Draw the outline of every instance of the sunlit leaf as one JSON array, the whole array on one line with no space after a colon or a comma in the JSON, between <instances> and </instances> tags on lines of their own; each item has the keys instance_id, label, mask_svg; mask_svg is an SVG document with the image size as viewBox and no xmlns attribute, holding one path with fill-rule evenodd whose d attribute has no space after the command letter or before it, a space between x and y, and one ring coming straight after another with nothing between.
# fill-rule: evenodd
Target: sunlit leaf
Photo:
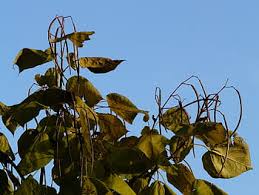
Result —
<instances>
[{"instance_id":1,"label":"sunlit leaf","mask_svg":"<svg viewBox=\"0 0 259 195\"><path fill-rule=\"evenodd\" d=\"M111 189L122 195L136 195L136 194L122 178L117 175L113 174L114 175L110 175L105 181L105 184Z\"/></svg>"},{"instance_id":2,"label":"sunlit leaf","mask_svg":"<svg viewBox=\"0 0 259 195\"><path fill-rule=\"evenodd\" d=\"M52 43L54 43L62 41L66 39L69 39L74 44L78 47L83 47L83 42L89 40L90 40L90 35L92 35L95 33L92 31L88 32L76 32L68 34L62 37L51 40Z\"/></svg>"},{"instance_id":3,"label":"sunlit leaf","mask_svg":"<svg viewBox=\"0 0 259 195\"><path fill-rule=\"evenodd\" d=\"M41 86L47 85L49 87L53 87L58 86L58 82L59 76L57 73L56 69L54 68L49 68L45 73L44 75L36 74L35 77L36 82Z\"/></svg>"},{"instance_id":4,"label":"sunlit leaf","mask_svg":"<svg viewBox=\"0 0 259 195\"><path fill-rule=\"evenodd\" d=\"M252 169L249 148L246 142L240 137L236 136L234 139L233 144L232 142L228 149L227 144L219 146L213 148L212 150L205 153L202 158L204 169L208 172L211 177L218 178L230 178L235 177L247 171ZM224 162L224 166L222 170L222 168Z\"/></svg>"},{"instance_id":5,"label":"sunlit leaf","mask_svg":"<svg viewBox=\"0 0 259 195\"><path fill-rule=\"evenodd\" d=\"M56 191L55 189L48 186L45 186L39 185L37 181L31 176L30 175L27 179L22 182L20 187L15 191L14 195L47 195L45 194L52 195L56 195Z\"/></svg>"},{"instance_id":6,"label":"sunlit leaf","mask_svg":"<svg viewBox=\"0 0 259 195\"><path fill-rule=\"evenodd\" d=\"M191 192L192 188L193 182L195 182L195 178L193 174L185 165L181 164L175 164L174 167L178 169L176 169L176 174L172 175L171 174L167 172L167 178L170 183L180 191L184 194L186 193L187 194Z\"/></svg>"},{"instance_id":7,"label":"sunlit leaf","mask_svg":"<svg viewBox=\"0 0 259 195\"><path fill-rule=\"evenodd\" d=\"M3 133L0 133L0 152L6 154L9 159L10 157L10 160L14 160L15 158L14 154L11 148L7 138L6 137ZM0 159L1 162L3 160L1 159ZM9 160L8 158L7 162Z\"/></svg>"},{"instance_id":8,"label":"sunlit leaf","mask_svg":"<svg viewBox=\"0 0 259 195\"><path fill-rule=\"evenodd\" d=\"M164 127L174 132L175 134L183 125L187 125L191 122L189 122L189 117L187 113L184 109L185 108L177 107L173 107L169 109L164 113L162 114L161 123Z\"/></svg>"},{"instance_id":9,"label":"sunlit leaf","mask_svg":"<svg viewBox=\"0 0 259 195\"><path fill-rule=\"evenodd\" d=\"M7 173L3 170L0 169L0 194L3 195L8 195L13 194L13 192L14 190L12 185L8 177Z\"/></svg>"},{"instance_id":10,"label":"sunlit leaf","mask_svg":"<svg viewBox=\"0 0 259 195\"><path fill-rule=\"evenodd\" d=\"M84 57L79 59L79 63L82 68L88 68L91 72L96 73L106 73L111 71L115 69L120 63L124 61L125 60L113 60L109 58L97 57Z\"/></svg>"},{"instance_id":11,"label":"sunlit leaf","mask_svg":"<svg viewBox=\"0 0 259 195\"><path fill-rule=\"evenodd\" d=\"M168 144L168 140L163 136L158 134L154 134L150 133L152 134L146 134L141 137L137 146L148 158L154 160L158 160L161 155L165 150L165 146Z\"/></svg>"},{"instance_id":12,"label":"sunlit leaf","mask_svg":"<svg viewBox=\"0 0 259 195\"><path fill-rule=\"evenodd\" d=\"M140 110L126 97L122 95L115 93L111 93L107 95L107 101L110 108L113 111L123 119L129 123L132 123L138 113L147 113L144 111Z\"/></svg>"},{"instance_id":13,"label":"sunlit leaf","mask_svg":"<svg viewBox=\"0 0 259 195\"><path fill-rule=\"evenodd\" d=\"M85 78L80 76L74 76L70 78L69 78L66 85L66 89L71 92L80 97L84 97L88 106L92 107L97 104L101 99L102 101L102 97L100 93L92 84L92 83Z\"/></svg>"},{"instance_id":14,"label":"sunlit leaf","mask_svg":"<svg viewBox=\"0 0 259 195\"><path fill-rule=\"evenodd\" d=\"M152 195L165 195L165 191L164 187L162 183L158 181L155 181L155 182L151 184L149 191L149 194Z\"/></svg>"},{"instance_id":15,"label":"sunlit leaf","mask_svg":"<svg viewBox=\"0 0 259 195\"><path fill-rule=\"evenodd\" d=\"M188 154L192 148L193 146L192 142L192 138L191 137L187 137L173 136L170 141L170 145L169 143L170 148L170 152L175 163L181 162Z\"/></svg>"},{"instance_id":16,"label":"sunlit leaf","mask_svg":"<svg viewBox=\"0 0 259 195\"><path fill-rule=\"evenodd\" d=\"M194 183L193 182L193 187L191 195L227 195L227 193L226 193L213 184L209 182L204 180L196 179Z\"/></svg>"},{"instance_id":17,"label":"sunlit leaf","mask_svg":"<svg viewBox=\"0 0 259 195\"><path fill-rule=\"evenodd\" d=\"M44 50L46 51L31 49L27 48L23 48L25 49L20 50L16 57L14 61L14 64L18 65L19 69L19 72L21 72L26 69L32 68L39 65L46 63L52 60L53 58L53 56L50 49Z\"/></svg>"},{"instance_id":18,"label":"sunlit leaf","mask_svg":"<svg viewBox=\"0 0 259 195\"><path fill-rule=\"evenodd\" d=\"M54 152L52 144L49 139L49 136L45 133L40 133L36 135L34 139L31 139L32 136L27 135L22 137L19 141L20 152L23 151L21 154L22 154L22 158L18 166L19 171L24 175L26 175L45 166L46 165L54 158ZM27 146L29 145L29 148L23 148ZM30 142L30 144L26 143L26 141Z\"/></svg>"},{"instance_id":19,"label":"sunlit leaf","mask_svg":"<svg viewBox=\"0 0 259 195\"><path fill-rule=\"evenodd\" d=\"M99 119L98 121L101 133L104 137L102 138L105 140L111 141L115 141L121 137L121 136L125 135L127 131L120 119L119 119L115 116L110 114L106 114L98 113L98 117Z\"/></svg>"}]
</instances>

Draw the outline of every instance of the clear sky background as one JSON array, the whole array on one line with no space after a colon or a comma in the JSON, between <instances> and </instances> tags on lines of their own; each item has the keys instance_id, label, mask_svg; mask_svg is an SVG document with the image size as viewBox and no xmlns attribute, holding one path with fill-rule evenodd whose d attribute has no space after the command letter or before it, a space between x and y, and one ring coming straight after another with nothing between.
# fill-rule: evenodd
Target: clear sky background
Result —
<instances>
[{"instance_id":1,"label":"clear sky background","mask_svg":"<svg viewBox=\"0 0 259 195\"><path fill-rule=\"evenodd\" d=\"M88 43L86 49L81 50L81 56L104 56L116 59L126 59L113 73L100 75L87 74L87 76L104 95L110 92L116 92L126 95L140 108L156 113L156 107L154 99L155 87L161 87L163 91L163 96L165 99L177 85L191 75L198 75L210 93L215 92L229 79L229 84L237 87L242 95L244 111L239 133L249 144L254 169L234 179L223 180L210 178L206 172L202 170L201 156L197 156L193 163L193 169L197 178L203 178L216 184L231 195L258 194L259 171L258 140L259 135L257 123L258 119L259 84L259 0L221 0L215 1L201 0L189 1L163 0L159 1L149 0L134 0L126 1L112 0L106 1L96 0L92 1L82 0L69 1L65 0L46 1L37 1L33 0L19 1L10 0L1 2L0 13L0 22L1 26L0 37L0 101L4 102L9 105L20 102L26 95L36 72L44 73L45 68L24 71L22 74L18 74L18 69L13 67L12 63L18 51L25 47L39 49L44 49L48 47L47 38L47 30L49 23L56 15L73 16L79 31L95 31L96 33ZM234 126L237 119L238 106L236 97L226 92L223 104L230 126ZM8 136L13 139L1 122L0 130L5 132ZM130 125L129 129L137 134L139 130Z\"/></svg>"}]
</instances>

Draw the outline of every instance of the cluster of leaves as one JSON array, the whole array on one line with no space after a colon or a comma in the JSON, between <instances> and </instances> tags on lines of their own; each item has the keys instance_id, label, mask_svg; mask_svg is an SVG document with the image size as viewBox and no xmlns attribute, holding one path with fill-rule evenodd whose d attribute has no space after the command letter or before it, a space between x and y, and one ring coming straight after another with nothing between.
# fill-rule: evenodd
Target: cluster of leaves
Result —
<instances>
[{"instance_id":1,"label":"cluster of leaves","mask_svg":"<svg viewBox=\"0 0 259 195\"><path fill-rule=\"evenodd\" d=\"M170 98L177 98L174 91L165 103L161 106L161 97L157 96L159 111L158 115L151 120L147 111L138 108L126 97L117 93L111 93L103 97L90 81L81 75L80 71L86 68L95 74L106 73L115 69L124 60L113 60L108 58L94 57L78 57L78 48L83 46L84 42L90 40L90 36L95 32L77 32L73 23L74 33L65 34L65 23L70 17L56 17L51 23L48 31L50 48L45 50L23 49L19 52L14 62L21 72L27 69L53 61L54 67L48 69L44 75L36 75L35 80L39 88L19 104L8 106L0 103L0 112L4 125L14 134L18 127L22 127L24 131L18 141L18 152L20 160L17 166L15 162L15 156L4 134L0 133L0 161L3 167L0 171L0 194L48 194L53 195L57 194L56 189L46 185L45 166L53 161L52 179L59 187L59 195L81 194L114 194L171 195L175 194L168 185L168 182L184 194L227 194L208 181L196 178L189 167L185 165L185 158L195 146L195 140L199 139L204 143L207 151L202 157L203 166L210 176L216 178L231 178L251 169L251 165L248 146L243 139L236 134L236 129L231 131L224 125L216 120L216 113L212 122L209 112L218 113L219 94L198 96L195 101L184 106L178 98L178 104L169 108L165 108ZM145 124L139 136L127 136L127 124L132 124L137 114L142 114ZM192 123L185 108L192 104L198 104L197 118ZM155 179L162 171L167 175L167 182ZM36 171L40 171L40 177L38 182L31 174ZM171 137L163 135L162 131L169 131L173 133ZM76 73L68 78L67 71ZM180 86L188 85L185 80ZM32 120L37 124L30 128L33 124ZM50 31L55 28L54 34ZM72 48L73 52L68 52ZM215 105L214 109L210 108ZM191 85L195 92L195 88ZM159 127L158 131L155 127Z\"/></svg>"}]
</instances>

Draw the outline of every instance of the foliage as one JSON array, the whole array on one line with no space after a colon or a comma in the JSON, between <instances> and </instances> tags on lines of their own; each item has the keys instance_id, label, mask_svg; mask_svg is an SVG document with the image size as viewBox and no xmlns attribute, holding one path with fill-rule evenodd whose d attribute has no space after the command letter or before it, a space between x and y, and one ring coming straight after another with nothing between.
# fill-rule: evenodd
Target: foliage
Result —
<instances>
[{"instance_id":1,"label":"foliage","mask_svg":"<svg viewBox=\"0 0 259 195\"><path fill-rule=\"evenodd\" d=\"M196 178L185 159L189 152L201 144L196 144L198 139L207 150L202 157L203 166L210 176L216 178L231 178L251 169L251 164L248 146L242 138L237 135L236 131L240 123L242 112L242 104L239 92L233 87L240 101L240 118L236 127L233 131L229 130L224 114L219 110L220 103L219 94L229 87L223 86L221 90L212 94L207 94L202 83L198 78L193 76L182 82L162 105L161 89L156 89L156 101L158 108L158 115L153 115L151 120L147 111L140 109L127 97L117 93L109 93L104 98L89 80L80 73L86 67L90 72L100 74L110 72L119 66L123 61L100 57L79 57L79 47L84 47L83 43L89 40L93 32L77 32L71 17L56 17L51 23L48 31L50 48L42 50L24 48L17 55L14 62L19 68L19 72L53 61L54 66L46 70L44 75L36 74L35 79L38 88L19 104L7 106L1 102L0 111L4 125L14 135L17 128L22 126L23 132L18 141L18 152L20 160L17 166L15 162L15 156L4 134L0 133L0 161L2 165L0 172L0 194L58 194L63 195L78 194L127 194L172 195L176 193L168 186L169 182L182 193L199 195L206 194L222 195L226 193L208 181ZM127 125L132 124L138 114L143 115L143 128L138 136L128 136ZM184 86L192 87L196 99L184 105L177 90ZM59 193L52 187L46 185L45 166L53 161L52 179L59 187ZM187 107L197 105L197 111L195 119L191 120ZM70 20L75 31L66 35L65 24ZM199 94L196 88L189 80L196 79L201 87L203 93ZM32 176L35 171L40 171L39 182ZM162 181L158 177L161 173L166 175L168 182ZM222 116L223 120L218 120L218 115Z\"/></svg>"}]
</instances>

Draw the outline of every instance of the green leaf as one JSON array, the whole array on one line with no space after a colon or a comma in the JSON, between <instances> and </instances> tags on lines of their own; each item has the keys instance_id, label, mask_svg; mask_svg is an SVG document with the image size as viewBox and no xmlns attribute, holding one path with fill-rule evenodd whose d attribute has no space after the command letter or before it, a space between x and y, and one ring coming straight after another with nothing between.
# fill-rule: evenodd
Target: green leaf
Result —
<instances>
[{"instance_id":1,"label":"green leaf","mask_svg":"<svg viewBox=\"0 0 259 195\"><path fill-rule=\"evenodd\" d=\"M59 76L55 68L49 68L45 73L44 75L36 74L35 77L36 82L41 86L47 85L49 87L54 87L58 86Z\"/></svg>"},{"instance_id":2,"label":"green leaf","mask_svg":"<svg viewBox=\"0 0 259 195\"><path fill-rule=\"evenodd\" d=\"M165 151L165 147L168 143L168 141L164 136L157 134L149 133L151 134L146 134L142 136L141 137L137 146L137 148L141 150L149 159L157 161L161 156L161 154Z\"/></svg>"},{"instance_id":3,"label":"green leaf","mask_svg":"<svg viewBox=\"0 0 259 195\"><path fill-rule=\"evenodd\" d=\"M88 32L77 32L71 33L59 38L54 39L49 42L53 43L60 42L66 39L68 39L74 44L78 47L83 47L83 42L89 40L90 40L90 35L92 35L95 33L92 31Z\"/></svg>"},{"instance_id":4,"label":"green leaf","mask_svg":"<svg viewBox=\"0 0 259 195\"><path fill-rule=\"evenodd\" d=\"M111 189L122 195L136 195L136 194L122 178L115 174L111 175L105 180L106 185Z\"/></svg>"},{"instance_id":5,"label":"green leaf","mask_svg":"<svg viewBox=\"0 0 259 195\"><path fill-rule=\"evenodd\" d=\"M194 183L193 182L193 187L191 195L227 195L227 193L226 193L213 184L209 182L204 180L196 179Z\"/></svg>"},{"instance_id":6,"label":"green leaf","mask_svg":"<svg viewBox=\"0 0 259 195\"><path fill-rule=\"evenodd\" d=\"M169 182L181 192L184 194L186 193L187 194L191 192L193 183L195 182L195 178L193 174L185 165L181 164L175 164L174 166L176 169L176 174L173 175L167 172L167 178Z\"/></svg>"},{"instance_id":7,"label":"green leaf","mask_svg":"<svg viewBox=\"0 0 259 195\"><path fill-rule=\"evenodd\" d=\"M50 49L44 50L46 51L31 49L27 48L23 48L25 49L20 50L16 57L14 61L14 64L18 65L19 69L19 72L21 72L26 69L32 68L39 65L46 63L52 60L53 58L53 56Z\"/></svg>"},{"instance_id":8,"label":"green leaf","mask_svg":"<svg viewBox=\"0 0 259 195\"><path fill-rule=\"evenodd\" d=\"M236 136L234 139L233 143L229 146L229 150L226 144L224 145L218 146L212 149L212 150L205 153L202 158L204 169L208 172L211 177L218 178L230 178L235 177L247 171L252 169L249 148L246 142L240 137ZM224 163L224 167L222 170L223 162ZM225 157L226 159L225 164L224 161Z\"/></svg>"},{"instance_id":9,"label":"green leaf","mask_svg":"<svg viewBox=\"0 0 259 195\"><path fill-rule=\"evenodd\" d=\"M160 122L164 127L174 132L175 133L180 129L181 129L183 125L187 125L190 124L189 119L189 117L187 113L184 108L178 107L173 107L169 109L164 113L162 114L162 118Z\"/></svg>"},{"instance_id":10,"label":"green leaf","mask_svg":"<svg viewBox=\"0 0 259 195\"><path fill-rule=\"evenodd\" d=\"M0 169L0 194L3 195L8 195L13 194L13 192L14 190L12 185L8 177L8 176L5 171Z\"/></svg>"},{"instance_id":11,"label":"green leaf","mask_svg":"<svg viewBox=\"0 0 259 195\"><path fill-rule=\"evenodd\" d=\"M126 97L122 95L115 93L111 93L107 95L107 101L110 108L113 111L123 119L129 123L132 124L133 121L138 113L147 113L144 111L140 110Z\"/></svg>"},{"instance_id":12,"label":"green leaf","mask_svg":"<svg viewBox=\"0 0 259 195\"><path fill-rule=\"evenodd\" d=\"M54 158L54 152L53 147L49 139L49 138L48 134L44 133L40 133L36 135L34 139L31 139L32 136L27 135L28 133L27 131L25 135L20 138L22 139L18 141L19 145L19 152L24 151L20 154L22 154L22 158L19 164L18 165L18 170L22 173L20 174L26 175L45 166L46 165ZM27 147L29 144L29 148L25 148L27 144ZM26 143L27 141L31 143L30 144Z\"/></svg>"},{"instance_id":13,"label":"green leaf","mask_svg":"<svg viewBox=\"0 0 259 195\"><path fill-rule=\"evenodd\" d=\"M56 195L56 191L55 189L48 186L45 186L39 185L37 181L30 175L30 176L26 178L27 179L23 181L21 185L18 189L19 190L15 191L14 195L48 195Z\"/></svg>"},{"instance_id":14,"label":"green leaf","mask_svg":"<svg viewBox=\"0 0 259 195\"><path fill-rule=\"evenodd\" d=\"M172 156L175 163L181 162L188 154L192 148L193 146L192 142L192 138L191 137L187 137L173 136L170 141L169 147L170 145L170 150L171 156Z\"/></svg>"},{"instance_id":15,"label":"green leaf","mask_svg":"<svg viewBox=\"0 0 259 195\"><path fill-rule=\"evenodd\" d=\"M91 72L96 73L106 73L111 71L115 69L120 63L124 61L125 60L113 60L109 58L97 57L84 57L79 59L79 65L83 68L88 68Z\"/></svg>"},{"instance_id":16,"label":"green leaf","mask_svg":"<svg viewBox=\"0 0 259 195\"><path fill-rule=\"evenodd\" d=\"M7 162L10 160L14 160L15 158L14 154L11 148L7 138L6 137L3 133L0 133L0 152L6 154L4 155L8 155L6 157L10 158L9 159L5 159L4 158L4 162L8 161ZM0 159L0 160L2 163L3 161L2 162L3 159Z\"/></svg>"},{"instance_id":17,"label":"green leaf","mask_svg":"<svg viewBox=\"0 0 259 195\"><path fill-rule=\"evenodd\" d=\"M99 119L98 121L101 133L104 136L103 139L109 141L115 141L119 139L119 138L127 133L127 131L120 119L119 119L115 116L110 114L106 114L98 113L98 117Z\"/></svg>"},{"instance_id":18,"label":"green leaf","mask_svg":"<svg viewBox=\"0 0 259 195\"><path fill-rule=\"evenodd\" d=\"M92 107L97 104L101 99L102 101L102 97L100 93L92 84L92 83L85 78L80 76L74 76L70 78L69 78L66 85L66 89L71 92L80 97L84 97L88 106Z\"/></svg>"}]
</instances>

